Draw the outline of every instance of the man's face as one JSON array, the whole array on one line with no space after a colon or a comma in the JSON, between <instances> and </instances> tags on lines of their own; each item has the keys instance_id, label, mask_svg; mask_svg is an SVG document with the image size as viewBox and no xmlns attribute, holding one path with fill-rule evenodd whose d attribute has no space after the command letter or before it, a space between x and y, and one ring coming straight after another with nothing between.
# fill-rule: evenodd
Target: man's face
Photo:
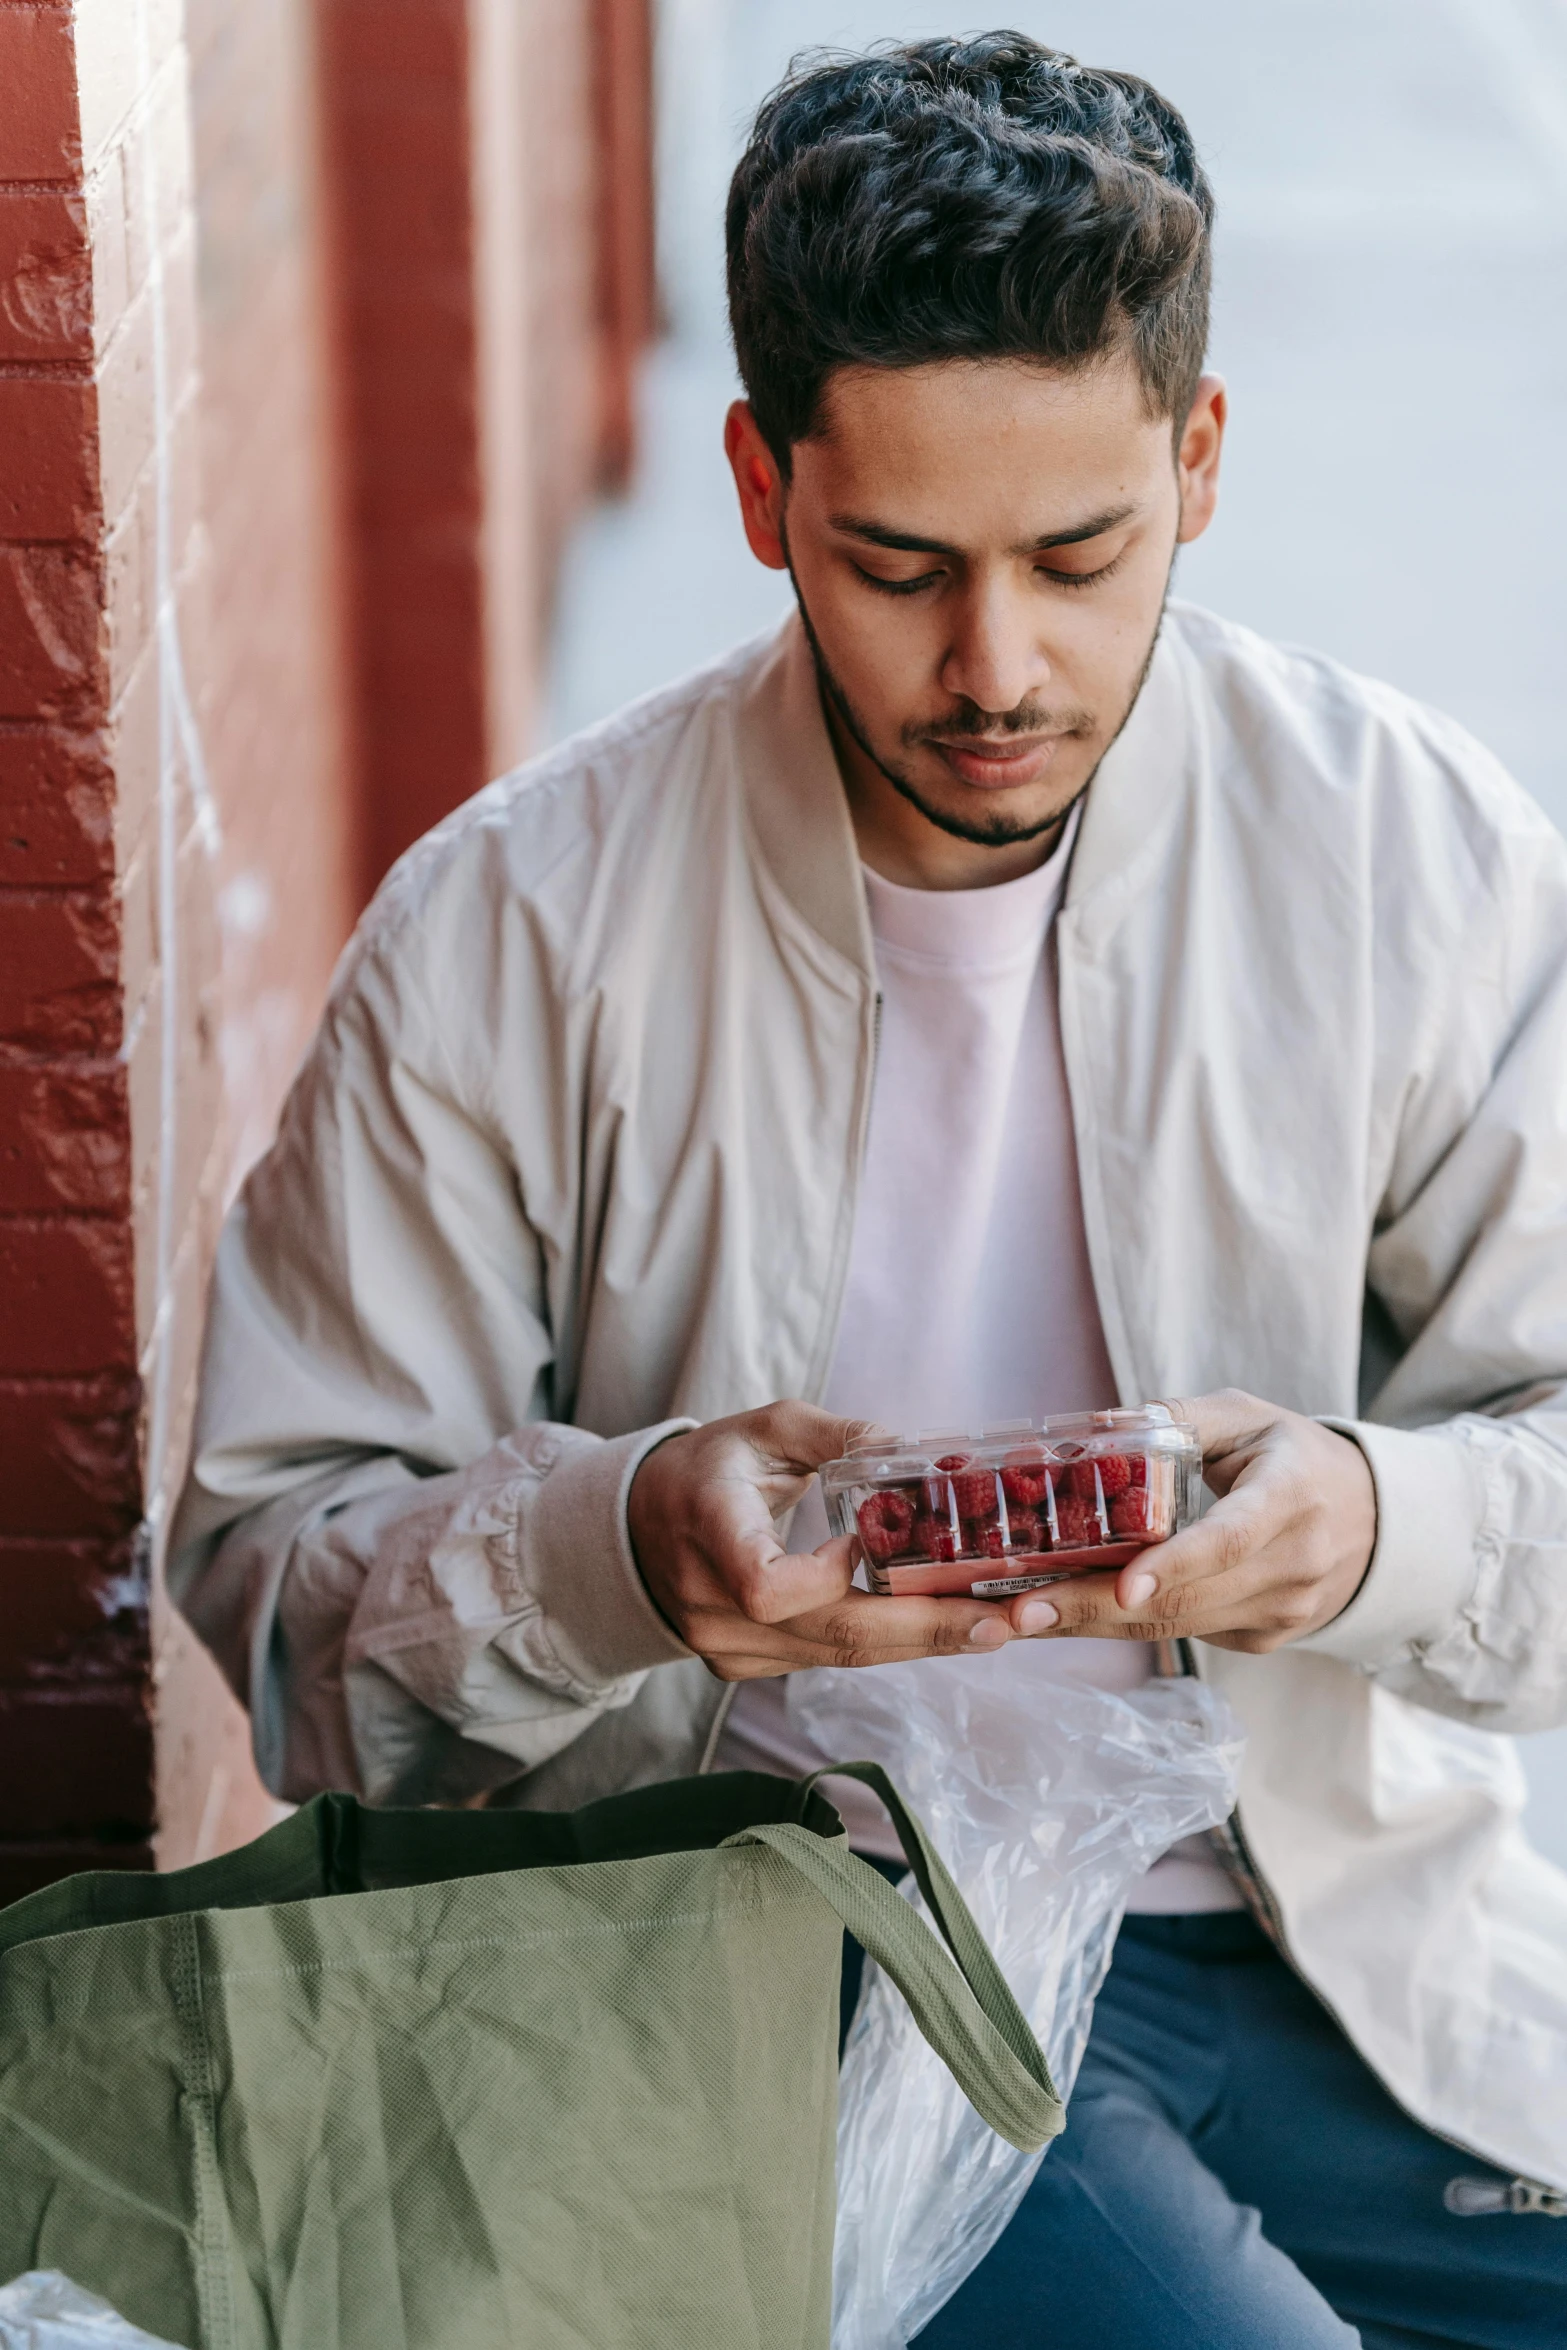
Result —
<instances>
[{"instance_id":1,"label":"man's face","mask_svg":"<svg viewBox=\"0 0 1567 2350\"><path fill-rule=\"evenodd\" d=\"M1054 826L1084 788L1126 718L1152 652L1177 540L1196 536L1212 512L1225 397L1217 379L1205 379L1177 458L1169 419L1149 416L1133 366L1121 358L1069 375L1017 362L943 362L911 369L843 368L828 383L821 433L796 445L786 491L743 403L731 412L729 444L752 546L765 562L788 562L818 654L839 756L867 855L891 876L951 887L1004 878L1038 860Z\"/></svg>"}]
</instances>

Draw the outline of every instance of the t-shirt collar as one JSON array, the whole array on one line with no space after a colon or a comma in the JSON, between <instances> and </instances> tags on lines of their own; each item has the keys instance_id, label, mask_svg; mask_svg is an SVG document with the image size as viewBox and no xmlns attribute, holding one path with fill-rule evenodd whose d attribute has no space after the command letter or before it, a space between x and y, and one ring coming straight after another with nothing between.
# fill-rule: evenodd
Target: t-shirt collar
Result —
<instances>
[{"instance_id":1,"label":"t-shirt collar","mask_svg":"<svg viewBox=\"0 0 1567 2350\"><path fill-rule=\"evenodd\" d=\"M921 889L894 883L861 864L872 930L878 947L964 967L1012 963L1020 954L1039 952L1059 904L1081 812L1081 802L1071 812L1059 842L1043 865L1010 881L964 890Z\"/></svg>"}]
</instances>

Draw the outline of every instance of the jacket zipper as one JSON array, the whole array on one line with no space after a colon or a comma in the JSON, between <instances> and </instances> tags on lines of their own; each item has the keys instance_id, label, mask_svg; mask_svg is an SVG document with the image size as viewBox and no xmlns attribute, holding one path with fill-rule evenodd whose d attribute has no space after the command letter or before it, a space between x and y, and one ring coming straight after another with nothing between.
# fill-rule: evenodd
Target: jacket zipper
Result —
<instances>
[{"instance_id":1,"label":"jacket zipper","mask_svg":"<svg viewBox=\"0 0 1567 2350\"><path fill-rule=\"evenodd\" d=\"M856 1206L862 1181L880 1052L883 1015L883 997L879 987L874 993L869 1064L859 1106L853 1171L853 1201ZM844 1249L835 1305L836 1324L841 1325L842 1310L853 1239L853 1223L851 1218L848 1241ZM832 1353L830 1347L822 1352L820 1377L808 1400L818 1406L831 1367ZM836 1326L832 1335L835 1344L837 1332Z\"/></svg>"},{"instance_id":2,"label":"jacket zipper","mask_svg":"<svg viewBox=\"0 0 1567 2350\"><path fill-rule=\"evenodd\" d=\"M1249 1846L1237 1808L1226 1821L1208 1831L1209 1839L1250 1913L1282 1959L1353 2047L1355 2043L1331 2002L1306 1975L1289 1946L1278 1904ZM1567 2192L1519 2175L1506 2188L1492 2191L1504 2200L1483 2207L1567 2217ZM1180 1638L1159 1643L1155 1668L1161 1677L1201 1679L1192 1640ZM1413 2114L1378 2074L1383 2090L1417 2127L1492 2170L1502 2168L1490 2156Z\"/></svg>"},{"instance_id":3,"label":"jacket zipper","mask_svg":"<svg viewBox=\"0 0 1567 2350\"><path fill-rule=\"evenodd\" d=\"M884 999L878 987L874 994L869 1063L859 1103L852 1174L853 1190L851 1205L856 1205L862 1180L880 1051ZM835 1326L832 1336L835 1341L842 1314L843 1299L853 1242L853 1216L842 1254L834 1303ZM821 1369L812 1391L806 1400L819 1405L832 1360L832 1347L823 1348L819 1358Z\"/></svg>"}]
</instances>

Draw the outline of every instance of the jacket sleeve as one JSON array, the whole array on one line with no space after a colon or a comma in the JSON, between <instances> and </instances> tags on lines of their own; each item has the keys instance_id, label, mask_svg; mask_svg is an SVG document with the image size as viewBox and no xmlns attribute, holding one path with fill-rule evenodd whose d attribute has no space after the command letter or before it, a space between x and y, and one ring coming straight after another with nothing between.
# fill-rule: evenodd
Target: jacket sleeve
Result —
<instances>
[{"instance_id":1,"label":"jacket sleeve","mask_svg":"<svg viewBox=\"0 0 1567 2350\"><path fill-rule=\"evenodd\" d=\"M456 1801L550 1759L604 1711L628 1704L649 1667L689 1654L651 1604L625 1536L625 1492L645 1452L684 1421L608 1437L554 1421L548 1253L528 1219L516 1168L454 1080L416 977L381 942L351 960L286 1109L277 1141L231 1211L217 1253L190 1471L170 1543L170 1590L250 1710L259 1770L276 1794L298 1801L325 1787L353 1788L380 1802Z\"/></svg>"},{"instance_id":2,"label":"jacket sleeve","mask_svg":"<svg viewBox=\"0 0 1567 2350\"><path fill-rule=\"evenodd\" d=\"M1487 1729L1531 1732L1567 1721L1567 844L1521 794L1498 776L1486 815L1464 844L1475 878L1460 937L1425 942L1426 1037L1399 1089L1389 1180L1368 1254L1368 1330L1385 1332L1390 1368L1357 1422L1335 1421L1363 1447L1378 1491L1378 1534L1370 1572L1350 1608L1301 1646L1358 1664L1404 1698ZM1385 950L1406 957L1410 940L1393 935Z\"/></svg>"}]
</instances>

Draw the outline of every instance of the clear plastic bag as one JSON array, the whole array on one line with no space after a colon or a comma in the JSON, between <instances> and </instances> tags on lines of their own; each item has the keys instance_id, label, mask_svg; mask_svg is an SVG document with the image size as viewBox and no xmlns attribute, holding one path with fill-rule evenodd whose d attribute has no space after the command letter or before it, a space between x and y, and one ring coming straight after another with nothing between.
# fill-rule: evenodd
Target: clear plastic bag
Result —
<instances>
[{"instance_id":1,"label":"clear plastic bag","mask_svg":"<svg viewBox=\"0 0 1567 2350\"><path fill-rule=\"evenodd\" d=\"M1233 1806L1241 1748L1240 1727L1220 1695L1191 1677L1155 1681L1121 1694L1043 1676L1039 1650L1018 1641L994 1656L790 1676L789 1719L827 1754L881 1761L923 1818L1047 2051L1057 2090L1069 2097L1124 1904L1133 1882L1178 1840L1224 1821ZM992 2247L1015 2211L1042 2157L1021 2155L980 2121L882 1973L867 1961L864 1990L846 2048L840 2082L833 2350L902 2350Z\"/></svg>"},{"instance_id":2,"label":"clear plastic bag","mask_svg":"<svg viewBox=\"0 0 1567 2350\"><path fill-rule=\"evenodd\" d=\"M0 2350L176 2350L174 2346L146 2334L118 2314L109 2303L79 2287L58 2270L29 2271L0 2288Z\"/></svg>"}]
</instances>

